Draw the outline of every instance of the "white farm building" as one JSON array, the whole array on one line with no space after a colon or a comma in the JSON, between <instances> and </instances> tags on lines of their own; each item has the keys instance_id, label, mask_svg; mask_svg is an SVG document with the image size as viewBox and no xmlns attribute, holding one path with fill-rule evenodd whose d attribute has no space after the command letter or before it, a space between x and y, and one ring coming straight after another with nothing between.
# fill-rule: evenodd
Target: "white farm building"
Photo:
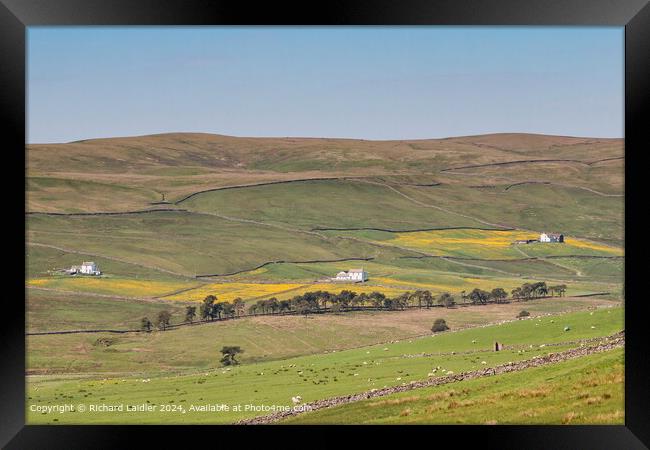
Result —
<instances>
[{"instance_id":1,"label":"white farm building","mask_svg":"<svg viewBox=\"0 0 650 450\"><path fill-rule=\"evenodd\" d=\"M541 232L539 241L541 242L550 243L562 243L564 242L564 238L563 234L551 233L542 233Z\"/></svg>"},{"instance_id":2,"label":"white farm building","mask_svg":"<svg viewBox=\"0 0 650 450\"><path fill-rule=\"evenodd\" d=\"M351 270L339 272L333 280L336 281L344 281L359 282L363 282L368 280L368 273L362 269L351 269Z\"/></svg>"},{"instance_id":3,"label":"white farm building","mask_svg":"<svg viewBox=\"0 0 650 450\"><path fill-rule=\"evenodd\" d=\"M101 275L101 271L99 271L98 267L95 262L84 262L78 266L72 266L68 272L71 274L78 274L76 273L91 275Z\"/></svg>"}]
</instances>

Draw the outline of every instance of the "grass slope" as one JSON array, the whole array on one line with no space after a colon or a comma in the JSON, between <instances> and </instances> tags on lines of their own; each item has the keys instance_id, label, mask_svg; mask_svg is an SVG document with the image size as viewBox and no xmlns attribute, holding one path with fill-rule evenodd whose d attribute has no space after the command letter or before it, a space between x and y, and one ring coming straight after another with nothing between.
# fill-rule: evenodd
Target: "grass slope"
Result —
<instances>
[{"instance_id":1,"label":"grass slope","mask_svg":"<svg viewBox=\"0 0 650 450\"><path fill-rule=\"evenodd\" d=\"M310 181L210 192L198 195L182 203L183 207L193 210L220 214L271 223L290 224L306 229L321 227L372 227L394 229L410 229L457 226L483 226L478 222L430 208L424 208L381 185L372 184L356 181L337 181ZM244 210L240 205L247 205Z\"/></svg>"},{"instance_id":2,"label":"grass slope","mask_svg":"<svg viewBox=\"0 0 650 450\"><path fill-rule=\"evenodd\" d=\"M47 415L27 410L28 424L46 423L80 423L225 423L262 414L257 410L246 410L245 405L289 405L292 396L301 395L306 402L328 397L367 390L375 386L395 385L427 377L427 373L435 366L456 372L486 367L480 363L485 360L488 366L528 358L544 351L534 345L613 334L623 328L621 307L603 310L571 313L561 316L517 321L496 326L478 328L350 350L237 366L231 370L215 369L193 375L151 378L151 382L142 382L142 378L125 375L111 376L107 374L98 379L90 380L61 378L57 380L39 381L39 376L28 379L28 404L49 405L60 403L120 403L141 404L170 405L213 404L242 405L242 410L208 414L199 412L155 413L136 412L123 414L107 412ZM448 353L490 348L495 339L507 344L533 345L528 351L509 350L465 355ZM417 357L422 352L443 354ZM566 323L572 326L570 332L562 331ZM552 349L559 351L567 347L559 346Z\"/></svg>"},{"instance_id":3,"label":"grass slope","mask_svg":"<svg viewBox=\"0 0 650 450\"><path fill-rule=\"evenodd\" d=\"M467 381L431 388L426 388L308 413L281 421L280 424L529 424L613 424L622 425L624 421L624 349L616 349L611 351L520 372Z\"/></svg>"},{"instance_id":4,"label":"grass slope","mask_svg":"<svg viewBox=\"0 0 650 450\"><path fill-rule=\"evenodd\" d=\"M375 249L367 244L346 240L330 240L307 234L247 223L234 222L207 215L176 212L158 212L140 215L108 216L77 216L69 217L34 215L29 217L27 224L28 242L48 244L68 249L113 257L146 267L157 267L184 275L226 273L250 269L268 261L281 260L295 261L308 260L329 260L350 257L368 257L376 253Z\"/></svg>"}]
</instances>

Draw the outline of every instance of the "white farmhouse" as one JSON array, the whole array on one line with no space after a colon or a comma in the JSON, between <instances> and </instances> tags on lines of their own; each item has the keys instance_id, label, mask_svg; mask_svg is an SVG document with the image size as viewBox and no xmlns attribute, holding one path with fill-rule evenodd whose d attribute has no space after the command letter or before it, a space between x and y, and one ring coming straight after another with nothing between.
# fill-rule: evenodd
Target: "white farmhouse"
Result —
<instances>
[{"instance_id":1,"label":"white farmhouse","mask_svg":"<svg viewBox=\"0 0 650 450\"><path fill-rule=\"evenodd\" d=\"M368 273L361 269L352 269L348 271L342 271L338 273L334 279L336 281L344 281L359 282L363 282L368 280Z\"/></svg>"},{"instance_id":2,"label":"white farmhouse","mask_svg":"<svg viewBox=\"0 0 650 450\"><path fill-rule=\"evenodd\" d=\"M541 232L539 241L541 242L550 243L562 243L564 242L564 238L563 234L551 233L542 233Z\"/></svg>"},{"instance_id":3,"label":"white farmhouse","mask_svg":"<svg viewBox=\"0 0 650 450\"><path fill-rule=\"evenodd\" d=\"M101 271L99 271L97 265L93 262L84 262L79 266L72 266L68 273L73 274L79 273L83 274L92 275L101 275Z\"/></svg>"}]
</instances>

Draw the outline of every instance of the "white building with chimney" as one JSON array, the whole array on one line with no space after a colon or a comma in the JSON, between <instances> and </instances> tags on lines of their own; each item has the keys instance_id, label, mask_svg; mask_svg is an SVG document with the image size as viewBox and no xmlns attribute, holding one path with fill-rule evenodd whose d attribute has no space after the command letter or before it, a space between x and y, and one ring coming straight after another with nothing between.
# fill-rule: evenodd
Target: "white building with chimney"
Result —
<instances>
[{"instance_id":1,"label":"white building with chimney","mask_svg":"<svg viewBox=\"0 0 650 450\"><path fill-rule=\"evenodd\" d=\"M360 282L364 282L368 280L368 273L363 269L352 269L347 271L343 271L339 272L333 280L336 281Z\"/></svg>"},{"instance_id":2,"label":"white building with chimney","mask_svg":"<svg viewBox=\"0 0 650 450\"><path fill-rule=\"evenodd\" d=\"M564 242L564 238L563 234L553 233L542 233L541 232L539 241L541 242L550 243L562 243Z\"/></svg>"},{"instance_id":3,"label":"white building with chimney","mask_svg":"<svg viewBox=\"0 0 650 450\"><path fill-rule=\"evenodd\" d=\"M101 275L101 271L99 271L98 267L95 262L84 262L78 266L72 266L68 273L73 274L99 275Z\"/></svg>"}]
</instances>

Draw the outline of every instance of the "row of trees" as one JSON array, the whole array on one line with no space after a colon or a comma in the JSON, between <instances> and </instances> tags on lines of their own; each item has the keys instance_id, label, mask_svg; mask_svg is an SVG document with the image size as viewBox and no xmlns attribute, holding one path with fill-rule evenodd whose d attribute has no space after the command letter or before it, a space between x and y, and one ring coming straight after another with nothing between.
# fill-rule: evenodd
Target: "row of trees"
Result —
<instances>
[{"instance_id":1,"label":"row of trees","mask_svg":"<svg viewBox=\"0 0 650 450\"><path fill-rule=\"evenodd\" d=\"M186 306L184 323L193 323L197 318L203 321L210 321L250 315L277 314L287 312L295 312L301 314L315 313L325 311L339 312L352 311L367 307L384 310L403 310L410 307L429 308L436 306L453 307L458 303L456 297L447 291L435 296L428 290L408 291L391 298L380 292L360 293L344 289L337 294L326 291L318 290L298 295L286 300L279 300L275 297L258 301L247 306L243 299L237 298L231 302L218 301L217 296L207 295L197 310L197 306ZM525 283L511 291L511 298L519 302L547 296L564 295L568 286L562 285L548 286L546 282L537 282L533 283ZM483 305L490 303L503 303L508 301L508 293L502 288L498 287L488 291L476 288L470 292L462 291L459 296L463 304ZM153 322L146 317L142 319L142 330L151 331L154 326L163 331L170 325L171 313L163 309Z\"/></svg>"},{"instance_id":2,"label":"row of trees","mask_svg":"<svg viewBox=\"0 0 650 450\"><path fill-rule=\"evenodd\" d=\"M515 288L511 292L512 298L518 300L528 300L536 298L545 297L550 294L552 297L556 294L561 297L565 294L567 287L565 284L556 285L552 286L548 286L546 282L537 282L535 283L525 283L520 287Z\"/></svg>"},{"instance_id":3,"label":"row of trees","mask_svg":"<svg viewBox=\"0 0 650 450\"><path fill-rule=\"evenodd\" d=\"M171 314L168 310L160 311L155 320L155 324L147 317L143 317L141 320L141 329L148 332L152 331L154 325L160 330L164 331L170 325L171 319Z\"/></svg>"}]
</instances>

